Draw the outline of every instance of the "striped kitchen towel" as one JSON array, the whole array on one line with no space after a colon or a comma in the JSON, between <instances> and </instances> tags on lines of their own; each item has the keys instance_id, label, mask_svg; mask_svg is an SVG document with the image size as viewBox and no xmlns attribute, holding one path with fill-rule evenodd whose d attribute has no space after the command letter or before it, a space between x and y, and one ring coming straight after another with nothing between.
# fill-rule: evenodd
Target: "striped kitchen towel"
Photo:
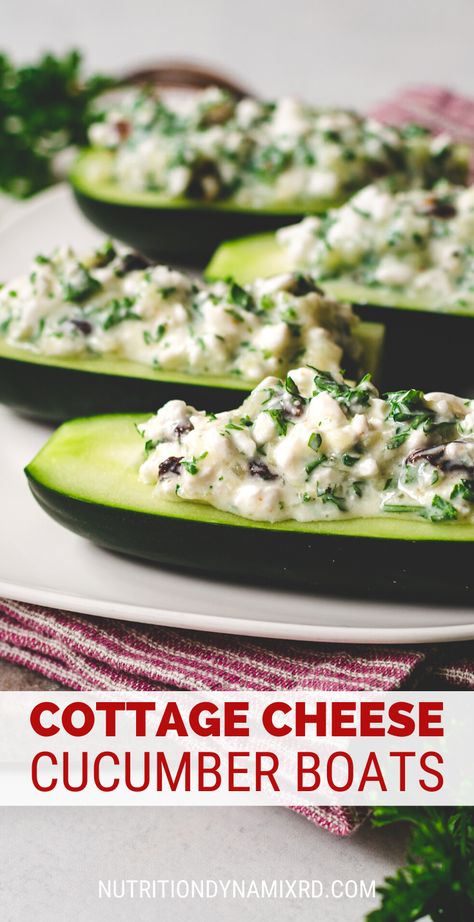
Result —
<instances>
[{"instance_id":1,"label":"striped kitchen towel","mask_svg":"<svg viewBox=\"0 0 474 922\"><path fill-rule=\"evenodd\" d=\"M326 644L293 643L208 634L99 619L4 600L0 605L0 657L36 671L65 687L81 690L144 690L177 689L214 690L256 689L267 690L303 688L316 691L347 690L396 690L400 688L432 688L474 689L474 644L412 648L369 646L344 647ZM372 111L374 116L389 123L418 122L437 132L447 131L457 139L474 145L474 102L443 89L428 87L408 90ZM335 834L348 835L360 824L364 810L332 808L300 808L304 815Z\"/></svg>"},{"instance_id":2,"label":"striped kitchen towel","mask_svg":"<svg viewBox=\"0 0 474 922\"><path fill-rule=\"evenodd\" d=\"M406 88L393 98L374 107L371 112L374 117L388 124L418 123L436 133L446 132L458 141L472 147L473 153L471 159L471 179L474 179L474 100L444 88L428 86Z\"/></svg>"}]
</instances>

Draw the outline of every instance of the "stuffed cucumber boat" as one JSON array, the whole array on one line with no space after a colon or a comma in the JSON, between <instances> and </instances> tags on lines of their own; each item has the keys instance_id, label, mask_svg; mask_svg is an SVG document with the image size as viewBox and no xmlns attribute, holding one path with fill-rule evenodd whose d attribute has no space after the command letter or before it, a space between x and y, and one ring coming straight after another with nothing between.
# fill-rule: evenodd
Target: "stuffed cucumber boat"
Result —
<instances>
[{"instance_id":1,"label":"stuffed cucumber boat","mask_svg":"<svg viewBox=\"0 0 474 922\"><path fill-rule=\"evenodd\" d=\"M171 401L151 417L123 415L78 419L62 425L25 470L34 495L42 507L63 526L107 548L169 565L247 581L286 583L300 587L342 593L472 603L474 596L472 560L474 533L474 402L439 392L400 391L381 398L367 377L354 386L343 377L305 367L292 370L284 381L273 377L263 380L239 408L216 415L198 411L179 400Z\"/></svg>"},{"instance_id":2,"label":"stuffed cucumber boat","mask_svg":"<svg viewBox=\"0 0 474 922\"><path fill-rule=\"evenodd\" d=\"M299 273L285 274L244 287L229 281L207 286L182 273L161 265L153 265L136 253L119 250L110 242L81 258L69 247L35 259L29 274L6 285L0 291L0 400L21 411L48 419L62 419L84 414L154 408L172 397L181 397L213 410L227 406L234 392L248 392L256 382L270 373L283 374L299 358L329 370L344 367L353 375L364 369L377 370L384 330L380 325L361 324L350 307L326 298L313 280Z\"/></svg>"},{"instance_id":3,"label":"stuffed cucumber boat","mask_svg":"<svg viewBox=\"0 0 474 922\"><path fill-rule=\"evenodd\" d=\"M370 186L359 192L345 205L322 218L308 217L297 225L281 229L276 235L268 234L226 243L219 248L207 269L208 278L224 277L231 274L242 283L249 282L256 273L261 277L278 272L299 270L311 273L331 295L354 303L362 317L385 321L387 326L387 384L392 387L401 364L411 380L424 387L434 387L442 369L444 386L473 393L474 384L471 342L474 312L474 186L463 188L441 182L431 191L418 189L394 193L380 185Z\"/></svg>"},{"instance_id":4,"label":"stuffed cucumber boat","mask_svg":"<svg viewBox=\"0 0 474 922\"><path fill-rule=\"evenodd\" d=\"M132 190L119 184L114 175L115 156L110 152L92 148L81 152L69 175L75 199L81 211L89 221L105 233L146 254L153 259L199 267L204 266L222 241L254 233L271 231L300 220L305 211L295 205L286 204L250 209L231 200L208 202L179 197L171 198L160 192ZM324 203L314 201L311 211L324 211Z\"/></svg>"},{"instance_id":5,"label":"stuffed cucumber boat","mask_svg":"<svg viewBox=\"0 0 474 922\"><path fill-rule=\"evenodd\" d=\"M251 98L236 99L224 90L211 87L186 99L165 100L151 90L131 93L99 114L90 131L90 148L82 152L71 173L71 182L78 204L87 217L102 230L156 259L203 266L222 239L271 230L346 200L351 192L386 174L402 185L431 184L442 175L460 183L467 180L468 160L465 148L452 143L446 136L435 138L417 125L395 129L351 112L317 110L293 98L268 103Z\"/></svg>"}]
</instances>

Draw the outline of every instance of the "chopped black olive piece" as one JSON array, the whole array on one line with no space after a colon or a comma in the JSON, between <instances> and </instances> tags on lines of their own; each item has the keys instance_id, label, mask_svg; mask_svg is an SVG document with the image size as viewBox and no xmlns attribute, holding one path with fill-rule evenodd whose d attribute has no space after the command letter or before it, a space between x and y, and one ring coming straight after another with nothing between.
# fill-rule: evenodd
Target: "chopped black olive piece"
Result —
<instances>
[{"instance_id":1,"label":"chopped black olive piece","mask_svg":"<svg viewBox=\"0 0 474 922\"><path fill-rule=\"evenodd\" d=\"M297 417L301 416L303 412L305 407L305 403L304 398L299 397L292 400L290 399L283 399L282 412L285 418L288 419L293 417Z\"/></svg>"},{"instance_id":2,"label":"chopped black olive piece","mask_svg":"<svg viewBox=\"0 0 474 922\"><path fill-rule=\"evenodd\" d=\"M368 168L372 177L375 178L380 178L386 176L390 169L389 165L384 163L380 161L375 160L370 162Z\"/></svg>"},{"instance_id":3,"label":"chopped black olive piece","mask_svg":"<svg viewBox=\"0 0 474 922\"><path fill-rule=\"evenodd\" d=\"M89 321L80 319L74 319L74 317L71 321L72 326L82 333L86 336L90 335L93 330L93 326Z\"/></svg>"},{"instance_id":4,"label":"chopped black olive piece","mask_svg":"<svg viewBox=\"0 0 474 922\"><path fill-rule=\"evenodd\" d=\"M179 441L181 435L185 434L193 430L194 428L193 424L189 420L179 424L175 427L174 432Z\"/></svg>"},{"instance_id":5,"label":"chopped black olive piece","mask_svg":"<svg viewBox=\"0 0 474 922\"><path fill-rule=\"evenodd\" d=\"M222 194L223 188L223 182L218 167L212 161L206 160L194 164L191 178L186 191L187 196L192 199L210 200L215 200Z\"/></svg>"},{"instance_id":6,"label":"chopped black olive piece","mask_svg":"<svg viewBox=\"0 0 474 922\"><path fill-rule=\"evenodd\" d=\"M405 464L415 464L421 461L426 461L433 466L438 468L444 472L453 471L465 471L470 477L474 477L474 462L457 458L452 458L446 457L446 450L449 445L468 446L463 440L456 440L433 448L419 449L411 452L405 460Z\"/></svg>"},{"instance_id":7,"label":"chopped black olive piece","mask_svg":"<svg viewBox=\"0 0 474 922\"><path fill-rule=\"evenodd\" d=\"M184 458L180 457L171 456L160 463L158 470L158 474L160 478L164 477L167 473L175 474L179 474L181 470L181 463Z\"/></svg>"},{"instance_id":8,"label":"chopped black olive piece","mask_svg":"<svg viewBox=\"0 0 474 922\"><path fill-rule=\"evenodd\" d=\"M248 465L249 473L253 476L258 476L262 479L267 481L271 481L277 479L277 475L271 472L268 467L265 463L259 460L250 460Z\"/></svg>"},{"instance_id":9,"label":"chopped black olive piece","mask_svg":"<svg viewBox=\"0 0 474 922\"><path fill-rule=\"evenodd\" d=\"M421 212L427 215L444 219L450 219L455 217L457 213L456 209L453 204L445 199L438 199L433 196L427 199L425 206Z\"/></svg>"},{"instance_id":10,"label":"chopped black olive piece","mask_svg":"<svg viewBox=\"0 0 474 922\"><path fill-rule=\"evenodd\" d=\"M128 253L124 255L121 265L117 273L120 278L133 271L145 270L150 267L153 263L146 257L140 253L136 252Z\"/></svg>"},{"instance_id":11,"label":"chopped black olive piece","mask_svg":"<svg viewBox=\"0 0 474 922\"><path fill-rule=\"evenodd\" d=\"M296 296L304 296L310 293L316 293L322 295L324 294L323 290L317 285L311 276L300 273L293 273L291 281L286 287L290 293Z\"/></svg>"}]
</instances>

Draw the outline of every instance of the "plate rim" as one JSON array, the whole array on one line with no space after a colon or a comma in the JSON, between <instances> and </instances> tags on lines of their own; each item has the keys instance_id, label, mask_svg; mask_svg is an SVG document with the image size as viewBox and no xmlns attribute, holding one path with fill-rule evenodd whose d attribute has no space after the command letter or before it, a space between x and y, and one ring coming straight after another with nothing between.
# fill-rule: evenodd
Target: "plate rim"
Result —
<instances>
[{"instance_id":1,"label":"plate rim","mask_svg":"<svg viewBox=\"0 0 474 922\"><path fill-rule=\"evenodd\" d=\"M362 644L380 645L389 644L396 645L457 642L474 640L474 623L408 628L358 627L305 624L231 617L227 618L188 611L177 611L170 608L153 608L149 606L107 601L65 593L52 589L40 589L0 580L0 597L72 613L146 624L215 633L240 634L245 636L308 642Z\"/></svg>"}]
</instances>

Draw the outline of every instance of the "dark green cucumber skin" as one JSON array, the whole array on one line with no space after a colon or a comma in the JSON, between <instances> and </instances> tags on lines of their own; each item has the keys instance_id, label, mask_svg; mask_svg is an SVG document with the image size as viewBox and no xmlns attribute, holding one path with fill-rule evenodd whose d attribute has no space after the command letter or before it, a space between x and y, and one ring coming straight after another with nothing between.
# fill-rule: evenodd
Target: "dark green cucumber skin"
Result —
<instances>
[{"instance_id":1,"label":"dark green cucumber skin","mask_svg":"<svg viewBox=\"0 0 474 922\"><path fill-rule=\"evenodd\" d=\"M197 385L183 382L154 380L91 372L48 365L34 364L0 356L0 402L29 417L52 422L59 422L80 416L108 413L130 413L154 412L163 404L172 399L182 399L186 402L201 409L217 412L228 409L229 405L241 402L250 391Z\"/></svg>"},{"instance_id":2,"label":"dark green cucumber skin","mask_svg":"<svg viewBox=\"0 0 474 922\"><path fill-rule=\"evenodd\" d=\"M198 268L203 268L222 241L252 234L274 231L282 226L298 222L304 217L303 213L281 213L221 210L209 208L172 208L110 203L89 196L73 187L74 196L80 209L88 220L108 235L143 253L151 259L162 262L176 263Z\"/></svg>"},{"instance_id":3,"label":"dark green cucumber skin","mask_svg":"<svg viewBox=\"0 0 474 922\"><path fill-rule=\"evenodd\" d=\"M386 328L384 354L380 378L380 387L382 391L418 388L427 392L440 390L468 397L474 395L474 317L454 315L432 312L400 309L390 306L380 306L356 303L352 306L363 321L384 323Z\"/></svg>"},{"instance_id":4,"label":"dark green cucumber skin","mask_svg":"<svg viewBox=\"0 0 474 922\"><path fill-rule=\"evenodd\" d=\"M27 471L30 487L35 498L43 509L61 525L107 549L185 571L260 585L283 586L332 595L398 601L470 605L474 603L473 545L469 542L427 541L411 541L281 532L166 517L87 502L70 497L44 486Z\"/></svg>"}]
</instances>

